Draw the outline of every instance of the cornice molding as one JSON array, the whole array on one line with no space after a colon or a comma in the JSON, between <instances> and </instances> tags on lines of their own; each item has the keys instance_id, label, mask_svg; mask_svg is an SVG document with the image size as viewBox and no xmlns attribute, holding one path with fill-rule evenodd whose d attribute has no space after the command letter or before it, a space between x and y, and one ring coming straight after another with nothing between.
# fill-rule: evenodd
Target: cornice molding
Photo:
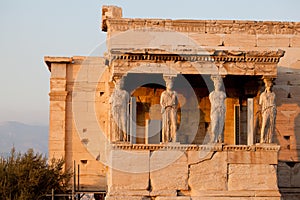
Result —
<instances>
[{"instance_id":1,"label":"cornice molding","mask_svg":"<svg viewBox=\"0 0 300 200\"><path fill-rule=\"evenodd\" d=\"M67 91L52 91L49 93L50 101L66 101L66 100L68 93Z\"/></svg>"},{"instance_id":2,"label":"cornice molding","mask_svg":"<svg viewBox=\"0 0 300 200\"><path fill-rule=\"evenodd\" d=\"M136 144L120 143L118 144L111 144L111 149L116 150L148 150L152 151L159 150L169 150L190 151L242 151L279 151L280 147L279 145L273 144L262 144L264 145L258 144L249 146L247 145L229 145L219 144L219 143L207 145L185 144L170 143L166 144Z\"/></svg>"},{"instance_id":3,"label":"cornice molding","mask_svg":"<svg viewBox=\"0 0 300 200\"><path fill-rule=\"evenodd\" d=\"M101 22L104 23L106 28L102 31L112 32L117 31L117 32L131 30L148 30L152 29L156 31L174 31L181 32L198 33L202 34L206 33L211 34L249 34L253 35L258 34L280 34L289 35L300 34L300 22L290 22L268 21L254 21L232 20L179 20L161 19L157 19L115 18L111 18Z\"/></svg>"},{"instance_id":4,"label":"cornice molding","mask_svg":"<svg viewBox=\"0 0 300 200\"><path fill-rule=\"evenodd\" d=\"M261 52L255 51L231 51L221 50L215 51L210 54L177 54L165 52L152 52L150 53L146 51L144 52L136 52L132 51L132 52L125 50L116 50L112 49L111 52L111 60L137 61L171 61L176 62L180 61L199 62L244 62L267 63L278 63L281 57L283 57L285 52L283 50L273 51L265 51Z\"/></svg>"}]
</instances>

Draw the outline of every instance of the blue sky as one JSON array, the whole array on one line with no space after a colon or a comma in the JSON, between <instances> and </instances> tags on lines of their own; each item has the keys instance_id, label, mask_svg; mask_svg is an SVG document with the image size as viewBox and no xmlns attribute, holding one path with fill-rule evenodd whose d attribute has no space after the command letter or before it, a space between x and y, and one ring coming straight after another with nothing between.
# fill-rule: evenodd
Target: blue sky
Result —
<instances>
[{"instance_id":1,"label":"blue sky","mask_svg":"<svg viewBox=\"0 0 300 200\"><path fill-rule=\"evenodd\" d=\"M45 55L58 56L89 55L94 48L105 40L105 33L100 31L101 11L102 5L116 5L123 8L123 16L133 18L158 18L181 19L222 19L257 20L288 21L300 21L300 0L294 0L225 0L206 1L198 0L187 0L183 1L173 0L153 0L149 1L139 0L115 1L85 0L0 0L0 56L1 60L0 73L0 121L18 121L31 124L48 124L48 118L49 100L48 96L49 88L49 78L50 74L42 60Z\"/></svg>"}]
</instances>

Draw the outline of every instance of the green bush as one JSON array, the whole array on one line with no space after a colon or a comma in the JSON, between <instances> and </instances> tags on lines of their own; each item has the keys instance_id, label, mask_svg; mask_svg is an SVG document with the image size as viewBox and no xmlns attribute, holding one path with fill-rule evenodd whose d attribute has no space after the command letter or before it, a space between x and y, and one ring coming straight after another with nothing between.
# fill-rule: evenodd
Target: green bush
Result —
<instances>
[{"instance_id":1,"label":"green bush","mask_svg":"<svg viewBox=\"0 0 300 200\"><path fill-rule=\"evenodd\" d=\"M52 159L49 163L46 157L41 154L35 152L30 148L25 154L17 153L13 147L10 154L7 158L0 157L0 199L7 200L33 200L45 199L46 194L51 194L52 189L54 189L55 193L66 193L68 189L67 185L72 175L70 171L63 169L65 161L62 159Z\"/></svg>"}]
</instances>

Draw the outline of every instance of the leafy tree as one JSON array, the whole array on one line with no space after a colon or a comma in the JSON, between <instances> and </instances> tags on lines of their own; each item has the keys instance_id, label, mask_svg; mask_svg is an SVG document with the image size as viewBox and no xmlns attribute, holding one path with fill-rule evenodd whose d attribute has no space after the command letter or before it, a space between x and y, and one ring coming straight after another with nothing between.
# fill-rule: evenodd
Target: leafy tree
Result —
<instances>
[{"instance_id":1,"label":"leafy tree","mask_svg":"<svg viewBox=\"0 0 300 200\"><path fill-rule=\"evenodd\" d=\"M25 154L17 153L13 147L10 154L7 158L0 157L0 199L7 200L39 200L45 199L46 194L51 194L52 189L54 189L55 193L66 193L68 189L68 183L72 175L70 171L63 169L65 161L62 159L52 159L49 163L46 157L41 154L35 152L30 148Z\"/></svg>"}]
</instances>

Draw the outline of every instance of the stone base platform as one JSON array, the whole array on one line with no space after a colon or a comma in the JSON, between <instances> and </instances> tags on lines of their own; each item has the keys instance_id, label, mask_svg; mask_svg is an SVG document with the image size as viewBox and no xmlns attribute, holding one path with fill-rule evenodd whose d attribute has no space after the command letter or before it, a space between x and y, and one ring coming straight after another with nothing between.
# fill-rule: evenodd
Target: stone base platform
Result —
<instances>
[{"instance_id":1,"label":"stone base platform","mask_svg":"<svg viewBox=\"0 0 300 200\"><path fill-rule=\"evenodd\" d=\"M201 145L159 144L155 145L129 144L112 144L109 158L109 165L107 181L108 188L106 200L121 200L127 199L148 200L201 200L228 200L248 199L255 200L280 200L280 195L277 182L277 170L279 146L274 144L258 144L250 146L242 145L227 145L221 144Z\"/></svg>"}]
</instances>

